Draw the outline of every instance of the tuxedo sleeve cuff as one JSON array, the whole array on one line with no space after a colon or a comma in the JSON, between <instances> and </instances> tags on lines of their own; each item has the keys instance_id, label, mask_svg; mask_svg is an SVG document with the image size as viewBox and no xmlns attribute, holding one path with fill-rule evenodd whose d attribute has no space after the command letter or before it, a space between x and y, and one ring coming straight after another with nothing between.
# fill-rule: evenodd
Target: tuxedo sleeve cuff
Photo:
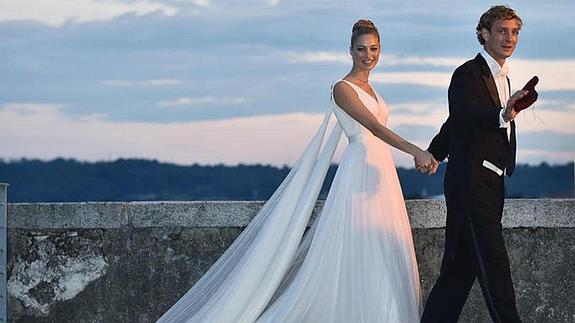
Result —
<instances>
[{"instance_id":1,"label":"tuxedo sleeve cuff","mask_svg":"<svg viewBox=\"0 0 575 323\"><path fill-rule=\"evenodd\" d=\"M499 115L499 124L500 128L507 128L509 123L510 122L506 122L504 117L506 109L504 108L502 108Z\"/></svg>"}]
</instances>

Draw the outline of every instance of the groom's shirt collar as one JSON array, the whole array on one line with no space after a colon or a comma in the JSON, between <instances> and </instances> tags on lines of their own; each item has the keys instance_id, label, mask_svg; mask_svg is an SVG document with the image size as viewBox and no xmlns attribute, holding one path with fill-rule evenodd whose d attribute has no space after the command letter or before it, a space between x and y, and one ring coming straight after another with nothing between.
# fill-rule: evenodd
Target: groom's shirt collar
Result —
<instances>
[{"instance_id":1,"label":"groom's shirt collar","mask_svg":"<svg viewBox=\"0 0 575 323\"><path fill-rule=\"evenodd\" d=\"M510 97L510 90L507 75L509 69L506 60L502 66L498 66L500 65L483 49L480 54L484 57L490 69L492 75L494 79L501 104L504 107L507 101Z\"/></svg>"},{"instance_id":2,"label":"groom's shirt collar","mask_svg":"<svg viewBox=\"0 0 575 323\"><path fill-rule=\"evenodd\" d=\"M494 78L498 78L500 76L507 77L507 75L509 71L509 66L507 61L506 59L503 65L504 66L500 66L494 58L490 55L483 49L480 53L487 63Z\"/></svg>"}]
</instances>

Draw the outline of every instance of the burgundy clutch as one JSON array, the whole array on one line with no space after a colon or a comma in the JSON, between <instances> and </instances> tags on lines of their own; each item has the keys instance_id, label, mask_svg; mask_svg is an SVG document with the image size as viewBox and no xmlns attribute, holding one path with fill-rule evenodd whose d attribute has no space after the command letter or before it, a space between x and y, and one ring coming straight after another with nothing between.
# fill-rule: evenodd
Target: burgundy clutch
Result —
<instances>
[{"instance_id":1,"label":"burgundy clutch","mask_svg":"<svg viewBox=\"0 0 575 323\"><path fill-rule=\"evenodd\" d=\"M535 89L535 85L537 84L539 80L537 76L535 76L525 84L522 90L528 90L528 93L523 97L515 102L514 109L517 113L529 107L536 101L538 97L538 93Z\"/></svg>"}]
</instances>

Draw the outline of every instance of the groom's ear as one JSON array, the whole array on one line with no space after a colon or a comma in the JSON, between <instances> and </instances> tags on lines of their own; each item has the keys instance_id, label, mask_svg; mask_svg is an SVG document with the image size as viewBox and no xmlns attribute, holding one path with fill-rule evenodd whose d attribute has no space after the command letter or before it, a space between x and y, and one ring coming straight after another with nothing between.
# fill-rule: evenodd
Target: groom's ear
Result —
<instances>
[{"instance_id":1,"label":"groom's ear","mask_svg":"<svg viewBox=\"0 0 575 323\"><path fill-rule=\"evenodd\" d=\"M481 34L485 42L486 41L489 39L490 33L488 29L484 27L481 30Z\"/></svg>"}]
</instances>

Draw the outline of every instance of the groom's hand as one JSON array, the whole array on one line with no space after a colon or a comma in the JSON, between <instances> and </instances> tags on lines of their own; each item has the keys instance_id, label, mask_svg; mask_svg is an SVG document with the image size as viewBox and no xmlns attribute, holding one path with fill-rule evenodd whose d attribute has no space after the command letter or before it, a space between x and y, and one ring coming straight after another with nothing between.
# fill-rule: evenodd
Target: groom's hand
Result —
<instances>
[{"instance_id":1,"label":"groom's hand","mask_svg":"<svg viewBox=\"0 0 575 323\"><path fill-rule=\"evenodd\" d=\"M520 99L527 95L528 91L526 90L521 90L516 92L515 92L508 100L506 105L504 118L506 122L508 122L512 120L516 117L519 112L517 112L514 108L516 102Z\"/></svg>"},{"instance_id":2,"label":"groom's hand","mask_svg":"<svg viewBox=\"0 0 575 323\"><path fill-rule=\"evenodd\" d=\"M428 175L433 175L436 173L439 166L439 162L434 158L433 154L432 154L427 150L425 151L430 154L432 161L427 170L428 171Z\"/></svg>"}]
</instances>

